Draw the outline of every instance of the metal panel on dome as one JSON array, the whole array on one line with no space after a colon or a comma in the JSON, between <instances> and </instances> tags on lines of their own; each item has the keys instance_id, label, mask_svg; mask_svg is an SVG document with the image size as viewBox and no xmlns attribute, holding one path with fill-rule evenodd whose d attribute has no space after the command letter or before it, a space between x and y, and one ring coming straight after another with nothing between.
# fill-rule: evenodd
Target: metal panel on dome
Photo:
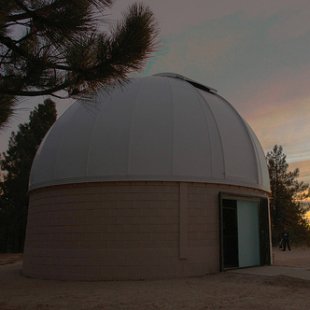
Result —
<instances>
[{"instance_id":1,"label":"metal panel on dome","mask_svg":"<svg viewBox=\"0 0 310 310\"><path fill-rule=\"evenodd\" d=\"M139 176L148 178L149 176L158 177L168 176L172 174L172 148L173 142L171 125L173 120L173 114L170 94L170 85L161 79L152 79L151 84L148 77L139 83L139 91L136 96L130 130L130 143L128 153L128 171L130 176ZM152 95L149 94L156 94L156 96Z\"/></svg>"},{"instance_id":2,"label":"metal panel on dome","mask_svg":"<svg viewBox=\"0 0 310 310\"><path fill-rule=\"evenodd\" d=\"M130 130L134 105L131 101L127 105L128 97L134 98L139 90L139 85L135 83L131 83L126 88L126 92L120 91L109 93L102 91L98 92L96 107L98 109L96 119L93 125L93 130L89 142L89 146L87 170L87 174L89 178L101 179L104 176L112 179L118 176L128 175L128 152L130 141Z\"/></svg>"},{"instance_id":3,"label":"metal panel on dome","mask_svg":"<svg viewBox=\"0 0 310 310\"><path fill-rule=\"evenodd\" d=\"M258 183L257 166L258 165L255 154L253 145L246 125L241 117L230 104L221 98L221 97L200 91L201 95L204 97L214 116L215 117L221 139L222 149L225 165L225 174L227 179L238 180L248 183Z\"/></svg>"},{"instance_id":4,"label":"metal panel on dome","mask_svg":"<svg viewBox=\"0 0 310 310\"><path fill-rule=\"evenodd\" d=\"M190 85L181 81L171 79L171 84L173 84L172 91L174 117L173 124L173 159L174 175L182 177L186 176L191 177L195 180L197 178L202 179L212 179L212 159L210 155L212 150L209 137L210 134L201 103L202 99L197 94L197 90Z\"/></svg>"}]
</instances>

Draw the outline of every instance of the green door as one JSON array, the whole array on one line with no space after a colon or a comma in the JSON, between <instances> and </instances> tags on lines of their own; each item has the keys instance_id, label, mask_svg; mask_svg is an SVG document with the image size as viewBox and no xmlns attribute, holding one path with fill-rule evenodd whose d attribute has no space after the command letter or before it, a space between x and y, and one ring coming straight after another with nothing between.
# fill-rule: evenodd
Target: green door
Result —
<instances>
[{"instance_id":1,"label":"green door","mask_svg":"<svg viewBox=\"0 0 310 310\"><path fill-rule=\"evenodd\" d=\"M237 200L237 210L238 232L238 247L239 267L244 267L251 266L260 265L260 249L259 226L259 202L257 201Z\"/></svg>"}]
</instances>

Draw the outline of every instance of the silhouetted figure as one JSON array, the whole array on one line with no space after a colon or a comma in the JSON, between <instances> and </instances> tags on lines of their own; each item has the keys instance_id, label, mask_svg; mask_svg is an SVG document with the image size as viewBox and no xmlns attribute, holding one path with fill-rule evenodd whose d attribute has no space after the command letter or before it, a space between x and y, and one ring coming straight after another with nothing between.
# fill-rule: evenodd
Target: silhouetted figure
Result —
<instances>
[{"instance_id":1,"label":"silhouetted figure","mask_svg":"<svg viewBox=\"0 0 310 310\"><path fill-rule=\"evenodd\" d=\"M282 241L281 243L282 247L282 251L285 251L286 250L286 246L290 252L291 251L289 239L289 235L288 231L285 230L282 234Z\"/></svg>"}]
</instances>

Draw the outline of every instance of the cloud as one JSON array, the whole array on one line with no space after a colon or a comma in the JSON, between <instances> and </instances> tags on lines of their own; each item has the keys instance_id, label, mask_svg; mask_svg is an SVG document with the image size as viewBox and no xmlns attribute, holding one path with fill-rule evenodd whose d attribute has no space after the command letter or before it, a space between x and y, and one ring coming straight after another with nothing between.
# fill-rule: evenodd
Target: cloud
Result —
<instances>
[{"instance_id":1,"label":"cloud","mask_svg":"<svg viewBox=\"0 0 310 310\"><path fill-rule=\"evenodd\" d=\"M215 76L219 74L219 65L227 61L230 55L230 51L235 49L241 33L219 33L215 36L209 29L209 25L203 25L179 35L166 38L162 41L161 48L154 58L149 63L145 71L148 74L152 74L164 71L171 71L186 75L190 75L191 78L198 79L202 82L208 79L208 76Z\"/></svg>"},{"instance_id":2,"label":"cloud","mask_svg":"<svg viewBox=\"0 0 310 310\"><path fill-rule=\"evenodd\" d=\"M309 53L309 40L301 40L295 37L276 43L270 36L270 30L283 20L279 17L248 20L240 13L233 15L228 15L216 20L210 20L177 34L166 36L163 42L164 48L152 60L144 74L150 74L165 71L180 73L215 88L232 103L253 128L266 151L272 148L274 144L281 144L286 148L289 160L301 160L310 158L309 134L310 130L310 90L309 85L310 67L308 63ZM283 11L289 7L289 3L284 1ZM256 12L259 17L260 12Z\"/></svg>"},{"instance_id":3,"label":"cloud","mask_svg":"<svg viewBox=\"0 0 310 310\"><path fill-rule=\"evenodd\" d=\"M289 72L292 74L284 74L284 72L279 72L263 82L257 87L256 91L251 90L251 96L247 96L241 104L244 118L246 118L255 131L265 150L270 150L276 144L281 144L285 149L289 161L301 161L310 159L310 142L309 138L310 128L310 89L308 83L310 72L310 66L301 71L293 72ZM250 102L249 107L246 109L246 102Z\"/></svg>"},{"instance_id":4,"label":"cloud","mask_svg":"<svg viewBox=\"0 0 310 310\"><path fill-rule=\"evenodd\" d=\"M279 71L271 77L267 78L263 81L259 81L249 82L248 89L242 96L240 104L250 119L263 118L273 115L279 121L288 121L288 122L296 117L308 118L310 114L310 91L308 79L310 75L310 66L302 71L292 72L287 72Z\"/></svg>"},{"instance_id":5,"label":"cloud","mask_svg":"<svg viewBox=\"0 0 310 310\"><path fill-rule=\"evenodd\" d=\"M298 161L289 163L289 170L291 171L297 168L299 169L300 173L299 180L310 184L310 160L305 160L303 161Z\"/></svg>"},{"instance_id":6,"label":"cloud","mask_svg":"<svg viewBox=\"0 0 310 310\"><path fill-rule=\"evenodd\" d=\"M310 127L307 122L307 117L302 113L304 112L299 113L290 108L286 109L287 110L271 113L263 117L258 117L248 120L250 124L253 128L257 135L265 150L269 150L276 144L280 144L286 148L289 160L300 160L310 158L310 148L309 137ZM291 115L288 115L291 110ZM296 109L298 109L297 105Z\"/></svg>"},{"instance_id":7,"label":"cloud","mask_svg":"<svg viewBox=\"0 0 310 310\"><path fill-rule=\"evenodd\" d=\"M280 40L285 40L302 37L310 33L310 26L309 22L310 18L310 8L307 10L299 10L295 11L295 14L288 14L282 17L280 21L270 29L269 33L272 39L279 41Z\"/></svg>"},{"instance_id":8,"label":"cloud","mask_svg":"<svg viewBox=\"0 0 310 310\"><path fill-rule=\"evenodd\" d=\"M156 15L161 31L161 44L160 49L149 62L144 73L155 73L165 71L172 71L189 76L222 91L222 94L234 95L238 90L244 92L250 82L257 85L280 69L286 68L293 71L304 66L309 60L309 52L310 33L300 41L298 37L290 36L280 40L275 37L277 29L286 29L292 27L291 32L295 31L293 27L294 22L287 22L310 13L310 2L303 0L297 0L293 2L289 0L276 1L264 0L259 1L237 0L233 1L229 0L210 1L202 0L184 1L160 0L154 1L146 0L142 2L148 4ZM116 2L119 8L124 7L135 1L124 0ZM302 24L309 26L309 22L302 22ZM282 25L288 23L286 27Z\"/></svg>"},{"instance_id":9,"label":"cloud","mask_svg":"<svg viewBox=\"0 0 310 310\"><path fill-rule=\"evenodd\" d=\"M267 18L277 14L284 14L288 12L309 12L310 4L308 0L262 0L258 1L240 0L194 0L190 1L184 0L143 0L141 2L149 6L155 14L161 29L161 35L164 36L174 33L178 33L182 32L190 27L196 26L205 22L219 19L232 14L242 14L245 18L250 19L256 18L257 19ZM117 0L111 11L111 18L116 19L120 17L120 12L122 12L131 4L135 3L137 0ZM302 20L307 24L306 14L304 14Z\"/></svg>"}]
</instances>

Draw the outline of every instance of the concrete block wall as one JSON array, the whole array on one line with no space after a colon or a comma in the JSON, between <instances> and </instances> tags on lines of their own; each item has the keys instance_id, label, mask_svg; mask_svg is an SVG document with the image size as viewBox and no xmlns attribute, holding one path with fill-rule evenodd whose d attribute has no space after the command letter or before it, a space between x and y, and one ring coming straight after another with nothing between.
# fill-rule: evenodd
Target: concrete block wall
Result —
<instances>
[{"instance_id":1,"label":"concrete block wall","mask_svg":"<svg viewBox=\"0 0 310 310\"><path fill-rule=\"evenodd\" d=\"M115 280L169 278L204 274L219 271L219 209L218 192L223 191L235 192L240 194L263 195L255 190L199 183L160 182L107 182L56 186L35 190L30 193L30 200L24 257L23 273L27 276L50 279L77 280Z\"/></svg>"}]
</instances>

